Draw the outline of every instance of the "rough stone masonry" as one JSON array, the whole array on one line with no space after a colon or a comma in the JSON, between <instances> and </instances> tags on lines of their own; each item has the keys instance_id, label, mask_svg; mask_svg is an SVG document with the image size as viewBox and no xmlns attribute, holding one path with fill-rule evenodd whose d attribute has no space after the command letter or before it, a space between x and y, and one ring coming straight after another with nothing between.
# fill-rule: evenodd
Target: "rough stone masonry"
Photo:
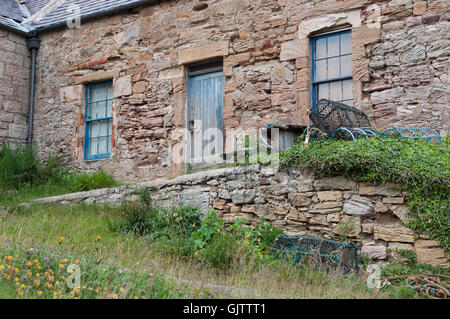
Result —
<instances>
[{"instance_id":1,"label":"rough stone masonry","mask_svg":"<svg viewBox=\"0 0 450 319\"><path fill-rule=\"evenodd\" d=\"M410 217L404 204L407 193L403 190L401 185L387 184L376 186L353 181L342 177L315 179L311 172L292 168L277 172L258 165L243 167L235 167L213 170L186 175L170 180L160 180L108 189L102 189L35 200L39 204L48 204L57 203L67 205L83 202L114 205L138 199L138 192L144 188L149 191L152 202L162 206L192 205L201 208L205 214L210 209L214 209L228 223L233 223L239 218L245 218L249 224L256 224L263 220L283 229L287 235L302 235L339 240L349 238L361 247L361 252L376 260L386 259L390 251L394 253L398 249L414 250L417 254L418 262L450 267L447 257L438 243L425 234L415 234L406 224Z\"/></svg>"},{"instance_id":2,"label":"rough stone masonry","mask_svg":"<svg viewBox=\"0 0 450 319\"><path fill-rule=\"evenodd\" d=\"M30 54L26 44L25 38L12 32L0 29L0 145L5 144L9 142L15 145L25 145L27 134L27 122L29 98L28 89L29 91L30 65Z\"/></svg>"},{"instance_id":3,"label":"rough stone masonry","mask_svg":"<svg viewBox=\"0 0 450 319\"><path fill-rule=\"evenodd\" d=\"M49 30L39 35L42 41L39 52L34 135L41 157L45 158L50 154L69 154L67 164L78 170L106 169L122 181L150 180L178 176L186 171L184 165L175 161L177 151L184 143L183 134L186 123L186 66L199 61L221 59L226 80L223 115L225 130L235 128L260 128L269 123L282 124L308 124L307 111L311 104L311 36L348 27L352 33L352 68L354 105L368 114L374 127L383 128L393 126L434 128L444 135L449 131L449 69L450 41L449 2L441 0L418 1L398 0L379 2L364 0L327 1L291 0L231 0L187 1L170 0L138 8L134 11L82 22L81 28ZM85 84L113 79L114 93L112 151L109 159L84 161L85 107ZM20 93L25 86L26 70L19 70L25 79L17 86L2 86L2 112L0 116L0 134L24 139L24 123L25 94ZM14 66L0 61L0 79ZM1 52L0 57L10 56L19 49L19 45Z\"/></svg>"}]
</instances>

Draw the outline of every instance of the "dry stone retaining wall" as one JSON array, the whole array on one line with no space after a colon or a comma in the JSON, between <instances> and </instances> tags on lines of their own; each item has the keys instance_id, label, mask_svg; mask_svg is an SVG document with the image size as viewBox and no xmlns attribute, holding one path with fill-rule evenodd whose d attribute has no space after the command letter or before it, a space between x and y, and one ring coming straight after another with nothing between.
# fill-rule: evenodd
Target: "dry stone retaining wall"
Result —
<instances>
[{"instance_id":1,"label":"dry stone retaining wall","mask_svg":"<svg viewBox=\"0 0 450 319\"><path fill-rule=\"evenodd\" d=\"M233 223L239 217L247 218L249 223L256 223L261 219L268 221L274 225L283 228L286 234L295 235L306 235L340 240L347 237L359 244L363 252L375 259L386 259L389 249L401 249L416 250L419 261L440 265L449 265L442 249L426 235L415 235L412 230L405 225L409 218L405 204L406 193L399 185L389 184L378 186L357 182L340 177L321 179L317 179L309 172L293 168L274 173L257 165L245 167L236 167L207 171L183 176L170 180L161 180L108 189L103 189L36 200L35 203L53 203L72 204L77 202L118 204L124 200L134 200L138 198L137 191L143 187L147 188L154 202L164 206L189 205L200 206L205 213L213 207L227 223Z\"/></svg>"}]
</instances>

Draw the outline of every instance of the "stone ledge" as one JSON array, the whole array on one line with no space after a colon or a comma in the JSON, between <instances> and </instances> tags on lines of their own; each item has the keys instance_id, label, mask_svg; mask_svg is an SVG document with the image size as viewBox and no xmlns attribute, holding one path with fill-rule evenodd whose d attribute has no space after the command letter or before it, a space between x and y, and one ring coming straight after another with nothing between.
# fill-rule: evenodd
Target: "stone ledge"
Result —
<instances>
[{"instance_id":1,"label":"stone ledge","mask_svg":"<svg viewBox=\"0 0 450 319\"><path fill-rule=\"evenodd\" d=\"M258 172L260 168L258 164L245 167L232 167L195 173L178 177L171 180L166 180L162 179L148 182L144 182L125 186L121 186L113 188L107 188L81 192L43 198L33 200L32 202L38 204L44 204L57 203L66 201L71 202L78 202L90 198L100 198L114 194L130 195L135 194L139 188L146 187L151 190L156 190L167 186L171 186L183 184L194 184L202 181L206 181L215 177L254 172Z\"/></svg>"},{"instance_id":2,"label":"stone ledge","mask_svg":"<svg viewBox=\"0 0 450 319\"><path fill-rule=\"evenodd\" d=\"M178 51L178 64L183 65L181 64L186 64L204 61L210 59L226 56L229 54L229 43L228 39L223 41L219 41L196 47L186 49Z\"/></svg>"}]
</instances>

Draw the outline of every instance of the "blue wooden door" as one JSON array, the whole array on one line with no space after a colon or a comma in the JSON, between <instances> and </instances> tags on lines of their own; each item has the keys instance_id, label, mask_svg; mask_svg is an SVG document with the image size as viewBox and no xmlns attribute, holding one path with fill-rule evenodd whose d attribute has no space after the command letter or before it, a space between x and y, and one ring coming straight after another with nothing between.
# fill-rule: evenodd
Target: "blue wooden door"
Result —
<instances>
[{"instance_id":1,"label":"blue wooden door","mask_svg":"<svg viewBox=\"0 0 450 319\"><path fill-rule=\"evenodd\" d=\"M209 160L204 159L211 155L217 158L221 157L223 153L223 145L224 139L223 135L224 125L223 118L224 96L224 90L225 78L222 71L207 72L189 76L188 91L188 127L191 133L191 141L190 162L198 168L208 166Z\"/></svg>"}]
</instances>

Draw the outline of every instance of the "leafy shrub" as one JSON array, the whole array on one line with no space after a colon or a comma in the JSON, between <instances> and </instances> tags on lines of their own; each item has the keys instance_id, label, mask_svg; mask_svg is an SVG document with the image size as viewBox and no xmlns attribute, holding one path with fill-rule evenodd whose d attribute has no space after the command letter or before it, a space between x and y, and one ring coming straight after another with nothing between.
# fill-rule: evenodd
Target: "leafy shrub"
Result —
<instances>
[{"instance_id":1,"label":"leafy shrub","mask_svg":"<svg viewBox=\"0 0 450 319\"><path fill-rule=\"evenodd\" d=\"M255 226L246 226L245 223L246 220L240 217L234 224L229 227L229 231L231 231L236 237L243 241L246 246L257 256L262 257L268 254L273 243L277 236L283 233L283 230L275 227L268 223L262 221Z\"/></svg>"},{"instance_id":2,"label":"leafy shrub","mask_svg":"<svg viewBox=\"0 0 450 319\"><path fill-rule=\"evenodd\" d=\"M191 235L191 239L196 250L196 254L202 261L211 266L221 269L226 269L230 264L233 259L232 256L239 257L243 257L246 255L262 259L269 255L271 245L277 236L282 233L282 230L274 227L268 223L261 222L256 226L249 226L245 225L245 219L239 219L233 224L226 228L223 219L218 217L217 213L212 209L207 216L202 222L201 227ZM241 247L239 255L237 253L237 248ZM227 246L228 252L223 251Z\"/></svg>"},{"instance_id":3,"label":"leafy shrub","mask_svg":"<svg viewBox=\"0 0 450 319\"><path fill-rule=\"evenodd\" d=\"M281 155L281 166L296 166L313 170L316 177L344 176L353 179L368 182L379 183L390 182L403 184L408 192L409 196L406 204L409 212L416 220L409 223L410 227L417 232L430 234L433 239L438 239L445 250L450 251L450 220L449 216L450 210L448 190L450 189L450 139L447 137L443 139L443 143L431 143L427 141L383 136L378 136L368 139L360 139L356 141L331 140L313 141L306 150L303 143L297 143L292 148Z\"/></svg>"},{"instance_id":4,"label":"leafy shrub","mask_svg":"<svg viewBox=\"0 0 450 319\"><path fill-rule=\"evenodd\" d=\"M207 245L197 253L198 258L207 265L212 267L216 269L225 271L229 269L234 259L239 257L240 242L231 234L221 231L214 233Z\"/></svg>"},{"instance_id":5,"label":"leafy shrub","mask_svg":"<svg viewBox=\"0 0 450 319\"><path fill-rule=\"evenodd\" d=\"M188 236L192 233L199 227L201 212L199 208L189 206L185 206L174 208L163 209L140 202L126 203L122 209L122 215L120 219L110 224L113 230L128 233L134 233L138 235L150 235L156 239L163 237L168 238L173 238L179 236Z\"/></svg>"},{"instance_id":6,"label":"leafy shrub","mask_svg":"<svg viewBox=\"0 0 450 319\"><path fill-rule=\"evenodd\" d=\"M211 210L207 216L201 223L201 227L192 233L191 237L193 241L194 245L197 249L203 249L211 240L216 232L224 231L224 219L219 218L215 210Z\"/></svg>"}]
</instances>

